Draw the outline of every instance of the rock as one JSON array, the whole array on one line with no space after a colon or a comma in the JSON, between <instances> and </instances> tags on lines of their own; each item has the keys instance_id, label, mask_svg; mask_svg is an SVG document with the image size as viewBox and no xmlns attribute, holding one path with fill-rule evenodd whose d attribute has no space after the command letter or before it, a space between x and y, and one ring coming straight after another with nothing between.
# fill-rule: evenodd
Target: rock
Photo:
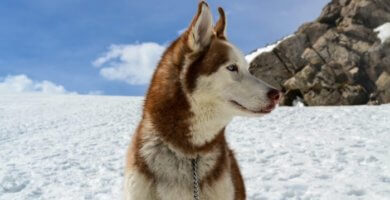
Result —
<instances>
[{"instance_id":1,"label":"rock","mask_svg":"<svg viewBox=\"0 0 390 200\"><path fill-rule=\"evenodd\" d=\"M308 92L304 94L304 100L306 104L310 106L335 105L340 105L339 101L340 101L341 96L339 92L337 91L325 88L323 88L319 90L311 90Z\"/></svg>"},{"instance_id":2,"label":"rock","mask_svg":"<svg viewBox=\"0 0 390 200\"><path fill-rule=\"evenodd\" d=\"M380 51L376 50L371 50L364 54L364 58L363 56L364 61L369 67L366 68L366 73L367 73L370 80L374 82L375 82L383 71L382 60L382 56Z\"/></svg>"},{"instance_id":3,"label":"rock","mask_svg":"<svg viewBox=\"0 0 390 200\"><path fill-rule=\"evenodd\" d=\"M326 32L329 27L328 25L322 23L316 22L309 22L311 23L306 23L301 26L296 33L297 34L301 34L305 35L309 43L312 44L316 42L318 38Z\"/></svg>"},{"instance_id":4,"label":"rock","mask_svg":"<svg viewBox=\"0 0 390 200\"><path fill-rule=\"evenodd\" d=\"M327 63L327 64L332 70L334 74L332 75L335 76L335 82L338 83L345 83L349 81L348 79L348 75L344 72L343 66L338 63L332 62Z\"/></svg>"},{"instance_id":5,"label":"rock","mask_svg":"<svg viewBox=\"0 0 390 200\"><path fill-rule=\"evenodd\" d=\"M348 105L367 104L390 103L389 79L390 69L390 40L382 43L373 30L378 26L390 21L390 0L332 0L324 9L316 21L303 24L292 36L279 43L272 51L261 54L250 63L250 72L260 78L281 90L285 91L281 104L290 106L295 99L302 98L305 104L310 106L321 105Z\"/></svg>"},{"instance_id":6,"label":"rock","mask_svg":"<svg viewBox=\"0 0 390 200\"><path fill-rule=\"evenodd\" d=\"M346 6L352 1L348 0L340 0L339 3L341 6Z\"/></svg>"},{"instance_id":7,"label":"rock","mask_svg":"<svg viewBox=\"0 0 390 200\"><path fill-rule=\"evenodd\" d=\"M340 14L342 7L337 0L333 0L332 2L326 5L317 21L318 21L321 23L329 24L331 25L335 25L335 23L340 16Z\"/></svg>"},{"instance_id":8,"label":"rock","mask_svg":"<svg viewBox=\"0 0 390 200\"><path fill-rule=\"evenodd\" d=\"M303 53L303 52L309 45L305 35L301 34L298 34L288 38L283 41L273 50L275 54L279 57L286 67L290 72L294 73L298 71L304 67L307 62L306 60L302 59L300 55Z\"/></svg>"},{"instance_id":9,"label":"rock","mask_svg":"<svg viewBox=\"0 0 390 200\"><path fill-rule=\"evenodd\" d=\"M369 98L369 96L363 86L359 85L346 85L340 89L342 96L342 105L355 105L364 104L368 102Z\"/></svg>"},{"instance_id":10,"label":"rock","mask_svg":"<svg viewBox=\"0 0 390 200\"><path fill-rule=\"evenodd\" d=\"M340 32L344 33L347 37L356 39L356 41L365 41L372 44L373 43L377 41L378 41L378 39L375 33L370 29L362 25L354 24L353 24L347 20L344 20L340 26L338 27Z\"/></svg>"},{"instance_id":11,"label":"rock","mask_svg":"<svg viewBox=\"0 0 390 200\"><path fill-rule=\"evenodd\" d=\"M299 72L294 76L286 81L285 82L283 86L286 88L289 88L289 90L302 90L303 92L308 91L311 87L312 89L314 78L318 71L314 66L308 65L305 67Z\"/></svg>"},{"instance_id":12,"label":"rock","mask_svg":"<svg viewBox=\"0 0 390 200\"><path fill-rule=\"evenodd\" d=\"M336 77L335 77L332 69L331 66L327 65L323 65L321 68L321 69L318 74L315 75L313 89L319 89L324 88L331 89L335 89L339 87L339 85L336 81Z\"/></svg>"},{"instance_id":13,"label":"rock","mask_svg":"<svg viewBox=\"0 0 390 200\"><path fill-rule=\"evenodd\" d=\"M378 98L379 103L388 103L390 100L390 73L389 73L385 71L385 72L382 73L376 82Z\"/></svg>"},{"instance_id":14,"label":"rock","mask_svg":"<svg viewBox=\"0 0 390 200\"><path fill-rule=\"evenodd\" d=\"M313 46L313 47L326 62L330 62L335 61L342 65L347 69L357 65L360 61L360 56L355 52L350 50L347 45L343 45L341 41L342 41L342 37L339 33L334 30L329 30L319 39L317 41Z\"/></svg>"},{"instance_id":15,"label":"rock","mask_svg":"<svg viewBox=\"0 0 390 200\"><path fill-rule=\"evenodd\" d=\"M276 88L281 90L282 88L282 84L286 79L292 75L286 68L283 62L272 52L265 52L258 56L250 63L250 67L249 69L252 74Z\"/></svg>"},{"instance_id":16,"label":"rock","mask_svg":"<svg viewBox=\"0 0 390 200\"><path fill-rule=\"evenodd\" d=\"M351 69L348 71L348 73L353 80L358 79L359 75L359 68L357 67L355 67Z\"/></svg>"},{"instance_id":17,"label":"rock","mask_svg":"<svg viewBox=\"0 0 390 200\"><path fill-rule=\"evenodd\" d=\"M387 56L383 58L381 63L385 71L388 71L386 72L390 73L390 55L385 55Z\"/></svg>"},{"instance_id":18,"label":"rock","mask_svg":"<svg viewBox=\"0 0 390 200\"><path fill-rule=\"evenodd\" d=\"M319 105L353 105L365 103L368 101L368 96L363 87L359 85L345 85L340 88L336 90L334 90L327 88L322 88L319 90L312 90L305 94L304 97L305 102L310 106Z\"/></svg>"},{"instance_id":19,"label":"rock","mask_svg":"<svg viewBox=\"0 0 390 200\"><path fill-rule=\"evenodd\" d=\"M390 11L385 9L388 9L389 1L387 0L376 1L372 0L367 0L363 1L358 1L354 4L354 8L351 14L353 14L353 18L357 24L358 23L363 24L367 27L372 29L377 27L381 25L386 22L390 22ZM386 6L387 7L382 7L382 6ZM381 3L376 3L379 2Z\"/></svg>"},{"instance_id":20,"label":"rock","mask_svg":"<svg viewBox=\"0 0 390 200\"><path fill-rule=\"evenodd\" d=\"M315 66L324 64L326 63L325 59L321 57L321 56L315 49L311 48L306 48L302 55L302 58L306 60L311 64Z\"/></svg>"}]
</instances>

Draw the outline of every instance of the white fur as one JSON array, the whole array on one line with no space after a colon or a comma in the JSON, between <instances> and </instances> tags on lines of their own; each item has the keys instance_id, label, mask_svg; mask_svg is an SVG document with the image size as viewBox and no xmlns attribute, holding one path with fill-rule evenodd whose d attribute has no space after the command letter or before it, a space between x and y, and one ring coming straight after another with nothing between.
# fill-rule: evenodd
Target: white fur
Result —
<instances>
[{"instance_id":1,"label":"white fur","mask_svg":"<svg viewBox=\"0 0 390 200\"><path fill-rule=\"evenodd\" d=\"M220 200L233 200L234 198L234 188L231 175L227 170L223 175L218 181L213 184L214 187L205 187L202 194L201 199Z\"/></svg>"},{"instance_id":2,"label":"white fur","mask_svg":"<svg viewBox=\"0 0 390 200\"><path fill-rule=\"evenodd\" d=\"M215 102L214 97L210 94L202 93L198 94L195 92L193 96L196 97L191 99L191 106L193 113L197 113L191 120L190 124L191 124L190 130L192 134L191 142L196 145L201 146L208 142L212 141L219 132L231 121L232 117L229 113L225 112L226 109L224 105L218 104L218 102Z\"/></svg>"},{"instance_id":3,"label":"white fur","mask_svg":"<svg viewBox=\"0 0 390 200\"><path fill-rule=\"evenodd\" d=\"M214 75L219 76L219 80L224 81L223 85L221 89L225 100L234 100L250 110L255 111L260 110L266 106L271 103L267 95L272 87L267 84L259 79L250 74L248 70L249 66L243 54L233 44L227 43L230 47L230 54L232 59L226 66L234 63L238 65L239 69L238 74L230 72L230 80L224 76L228 71L223 67L221 67L219 72ZM245 112L241 112L237 115L248 115L249 113ZM223 75L220 71L224 72Z\"/></svg>"},{"instance_id":4,"label":"white fur","mask_svg":"<svg viewBox=\"0 0 390 200\"><path fill-rule=\"evenodd\" d=\"M146 133L142 139L143 145L140 152L152 172L155 176L157 181L153 183L142 174L133 168L127 169L125 176L125 200L131 200L137 199L142 200L165 200L178 199L189 200L193 199L193 182L191 161L188 157L170 146L156 135L156 131L148 120L147 114L143 123L144 125L141 131ZM205 185L204 189L201 194L204 199L232 199L234 189L230 174L227 169L225 173L214 185ZM226 152L222 152L218 147L209 152L201 155L199 162L198 174L200 179L205 178L209 172L213 169L217 162L219 156L223 153L227 156Z\"/></svg>"},{"instance_id":5,"label":"white fur","mask_svg":"<svg viewBox=\"0 0 390 200\"><path fill-rule=\"evenodd\" d=\"M194 26L190 28L189 46L195 51L197 51L208 45L210 41L213 34L213 17L208 6L207 5L203 3L201 8L201 12Z\"/></svg>"},{"instance_id":6,"label":"white fur","mask_svg":"<svg viewBox=\"0 0 390 200\"><path fill-rule=\"evenodd\" d=\"M233 45L227 42L224 43L229 46L230 58L223 66L219 67L219 70L209 76L202 76L197 81L197 87L192 97L198 105L210 105L208 107L212 108L208 113L212 112L219 116L219 119L222 115L226 119L230 119L234 116L257 116L262 114L254 114L249 111L258 111L270 104L271 102L267 96L268 93L272 87L250 74L248 70L249 65L240 51ZM239 68L238 73L228 71L226 67L232 64L236 64ZM234 100L249 110L245 111L238 108L229 101ZM224 121L226 120L222 119L220 120Z\"/></svg>"},{"instance_id":7,"label":"white fur","mask_svg":"<svg viewBox=\"0 0 390 200\"><path fill-rule=\"evenodd\" d=\"M125 171L124 186L124 194L125 200L157 200L157 199L154 186L151 181L146 178L143 174L139 172L135 169L128 169Z\"/></svg>"}]
</instances>

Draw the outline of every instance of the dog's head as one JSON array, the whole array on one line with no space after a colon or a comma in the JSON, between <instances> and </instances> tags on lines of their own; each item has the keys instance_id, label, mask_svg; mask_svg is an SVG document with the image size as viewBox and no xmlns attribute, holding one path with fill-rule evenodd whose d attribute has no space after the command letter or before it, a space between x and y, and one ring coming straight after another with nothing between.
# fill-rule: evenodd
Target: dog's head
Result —
<instances>
[{"instance_id":1,"label":"dog's head","mask_svg":"<svg viewBox=\"0 0 390 200\"><path fill-rule=\"evenodd\" d=\"M224 111L232 115L242 115L246 116L267 114L272 111L279 102L280 92L250 74L248 70L249 65L240 50L227 40L226 29L227 24L225 14L222 8L218 8L220 18L214 27L213 18L208 5L202 1L199 5L197 13L185 33L181 36L186 42L192 53L187 55L185 63L180 77L185 89L193 102L199 104L207 103L219 107Z\"/></svg>"}]
</instances>

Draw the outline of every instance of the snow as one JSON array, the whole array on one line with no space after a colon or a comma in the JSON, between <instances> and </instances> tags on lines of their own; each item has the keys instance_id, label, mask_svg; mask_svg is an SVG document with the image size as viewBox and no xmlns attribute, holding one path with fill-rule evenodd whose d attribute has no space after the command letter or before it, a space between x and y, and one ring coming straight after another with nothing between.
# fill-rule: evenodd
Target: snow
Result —
<instances>
[{"instance_id":1,"label":"snow","mask_svg":"<svg viewBox=\"0 0 390 200\"><path fill-rule=\"evenodd\" d=\"M286 37L285 37L282 39L273 44L265 46L265 47L260 48L245 56L245 58L249 64L254 58L255 58L259 55L265 52L270 52L278 45L283 41L293 36L294 35L290 35Z\"/></svg>"},{"instance_id":2,"label":"snow","mask_svg":"<svg viewBox=\"0 0 390 200\"><path fill-rule=\"evenodd\" d=\"M377 35L378 37L381 41L383 43L390 38L390 22L386 22L388 23L385 23L373 30L379 35Z\"/></svg>"},{"instance_id":3,"label":"snow","mask_svg":"<svg viewBox=\"0 0 390 200\"><path fill-rule=\"evenodd\" d=\"M303 103L304 101L301 97L297 97L297 98L293 100L292 105L292 106L303 107L306 105Z\"/></svg>"},{"instance_id":4,"label":"snow","mask_svg":"<svg viewBox=\"0 0 390 200\"><path fill-rule=\"evenodd\" d=\"M237 118L227 127L227 136L231 146L235 151L245 178L249 200L316 199L320 200L331 199L351 199L381 200L390 199L390 105L376 106L326 107L280 107L272 113L262 118ZM131 136L140 118L142 101L142 97L121 97L66 95L20 94L18 95L0 95L0 200L44 199L71 200L88 199L92 200L121 199L122 178L125 152Z\"/></svg>"},{"instance_id":5,"label":"snow","mask_svg":"<svg viewBox=\"0 0 390 200\"><path fill-rule=\"evenodd\" d=\"M249 54L245 56L245 58L249 64L254 58L255 58L259 55L265 52L271 52L277 45L277 43L273 44L266 46L262 48L260 48Z\"/></svg>"}]
</instances>

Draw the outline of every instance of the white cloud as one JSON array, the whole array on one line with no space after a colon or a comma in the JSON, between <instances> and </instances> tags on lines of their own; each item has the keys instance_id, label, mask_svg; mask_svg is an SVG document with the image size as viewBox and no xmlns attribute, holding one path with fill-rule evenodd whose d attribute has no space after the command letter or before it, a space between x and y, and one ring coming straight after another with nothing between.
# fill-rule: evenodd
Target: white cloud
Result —
<instances>
[{"instance_id":1,"label":"white cloud","mask_svg":"<svg viewBox=\"0 0 390 200\"><path fill-rule=\"evenodd\" d=\"M109 80L115 80L124 81L129 84L136 85L142 85L148 83L159 60L161 56L165 49L163 45L151 42L138 44L118 45L111 45L108 51L102 56L96 59L93 63L96 67L101 67L100 74L105 78Z\"/></svg>"},{"instance_id":2,"label":"white cloud","mask_svg":"<svg viewBox=\"0 0 390 200\"><path fill-rule=\"evenodd\" d=\"M15 76L10 75L4 78L0 78L0 94L26 93L34 93L57 94L77 94L74 92L70 92L65 89L62 85L57 85L49 81L44 80L40 82L31 80L30 78L23 74L19 75L13 75Z\"/></svg>"}]
</instances>

